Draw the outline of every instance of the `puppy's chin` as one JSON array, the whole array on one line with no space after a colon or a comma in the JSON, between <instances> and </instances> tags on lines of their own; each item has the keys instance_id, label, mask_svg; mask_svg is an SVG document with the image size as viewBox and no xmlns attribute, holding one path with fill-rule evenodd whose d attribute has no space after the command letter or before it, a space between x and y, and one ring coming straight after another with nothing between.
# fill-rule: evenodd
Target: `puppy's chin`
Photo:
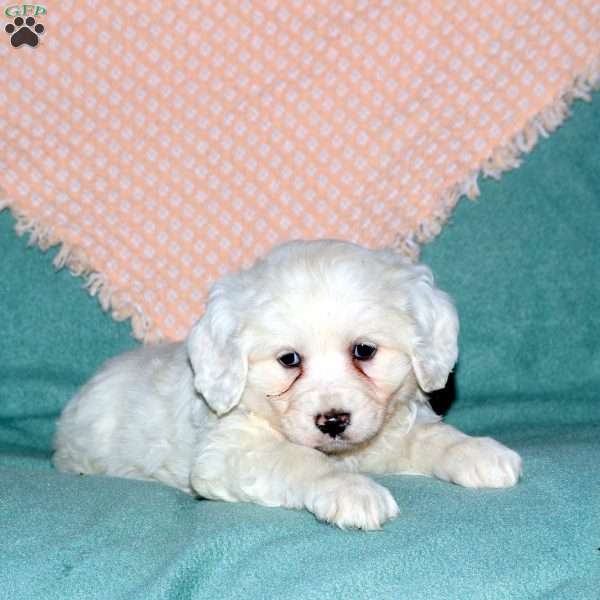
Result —
<instances>
[{"instance_id":1,"label":"puppy's chin","mask_svg":"<svg viewBox=\"0 0 600 600\"><path fill-rule=\"evenodd\" d=\"M318 445L314 448L326 454L332 454L341 453L350 450L360 444L355 443L348 440L340 439L332 439L331 441L326 441L320 445Z\"/></svg>"},{"instance_id":2,"label":"puppy's chin","mask_svg":"<svg viewBox=\"0 0 600 600\"><path fill-rule=\"evenodd\" d=\"M366 446L377 434L377 430L368 435L363 434L358 437L351 434L344 434L335 438L330 438L329 436L320 434L303 439L291 437L288 437L292 442L313 448L326 454L338 454L350 452L354 449Z\"/></svg>"},{"instance_id":3,"label":"puppy's chin","mask_svg":"<svg viewBox=\"0 0 600 600\"><path fill-rule=\"evenodd\" d=\"M337 437L333 439L328 436L317 433L306 434L302 435L297 431L289 431L284 433L288 440L293 443L315 449L326 454L331 454L340 453L351 450L353 448L365 443L367 440L356 441L344 436Z\"/></svg>"}]
</instances>

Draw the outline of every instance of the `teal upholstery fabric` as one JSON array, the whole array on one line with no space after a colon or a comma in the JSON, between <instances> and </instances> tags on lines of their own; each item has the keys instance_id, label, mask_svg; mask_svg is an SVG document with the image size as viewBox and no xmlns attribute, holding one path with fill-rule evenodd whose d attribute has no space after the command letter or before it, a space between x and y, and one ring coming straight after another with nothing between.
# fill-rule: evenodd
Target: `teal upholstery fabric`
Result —
<instances>
[{"instance_id":1,"label":"teal upholstery fabric","mask_svg":"<svg viewBox=\"0 0 600 600\"><path fill-rule=\"evenodd\" d=\"M238 598L338 599L407 598L411 599L600 598L600 244L600 97L590 104L577 103L572 119L499 182L485 181L478 202L462 201L442 235L423 250L423 259L433 267L440 285L455 297L461 316L461 356L454 379L455 397L446 420L472 434L491 435L517 449L524 457L525 477L515 489L494 491L467 490L428 478L391 476L379 478L397 498L403 514L379 532L341 531L318 522L306 512L198 500L158 484L101 477L79 477L55 473L49 462L53 424L63 404L105 358L134 346L127 323L114 323L81 288L81 281L51 269L52 252L44 255L13 235L13 218L5 212L0 220L0 599L197 599Z\"/></svg>"}]
</instances>

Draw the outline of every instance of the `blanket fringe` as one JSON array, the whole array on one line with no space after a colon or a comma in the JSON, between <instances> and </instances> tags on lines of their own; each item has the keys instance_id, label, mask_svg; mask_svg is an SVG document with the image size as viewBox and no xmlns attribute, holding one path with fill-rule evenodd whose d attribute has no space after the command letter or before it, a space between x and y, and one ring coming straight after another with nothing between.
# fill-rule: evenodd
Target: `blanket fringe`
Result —
<instances>
[{"instance_id":1,"label":"blanket fringe","mask_svg":"<svg viewBox=\"0 0 600 600\"><path fill-rule=\"evenodd\" d=\"M432 218L419 226L417 232L406 235L398 235L392 247L397 251L416 261L419 257L421 245L434 239L448 220L458 201L464 196L472 200L480 195L478 180L481 175L497 179L505 172L520 166L523 154L529 153L535 146L541 137L546 138L560 126L570 114L570 106L574 100L580 99L590 102L592 92L600 88L600 56L591 62L585 73L574 78L572 83L558 98L530 120L520 132L515 135L507 145L499 147L461 182L449 189L443 196L442 208L434 214Z\"/></svg>"},{"instance_id":2,"label":"blanket fringe","mask_svg":"<svg viewBox=\"0 0 600 600\"><path fill-rule=\"evenodd\" d=\"M143 313L140 307L131 302L124 293L120 292L108 283L106 276L91 269L89 260L85 252L78 248L70 246L56 236L51 227L44 225L38 221L29 218L15 209L7 199L0 197L0 211L9 208L15 219L15 231L20 236L29 234L28 245L37 245L43 252L54 246L61 245L53 260L53 265L57 271L66 267L73 275L84 278L84 288L93 296L97 297L102 308L106 312L110 311L113 318L117 321L122 321L130 318L134 337L145 342L156 341L155 336L151 334L152 323Z\"/></svg>"}]
</instances>

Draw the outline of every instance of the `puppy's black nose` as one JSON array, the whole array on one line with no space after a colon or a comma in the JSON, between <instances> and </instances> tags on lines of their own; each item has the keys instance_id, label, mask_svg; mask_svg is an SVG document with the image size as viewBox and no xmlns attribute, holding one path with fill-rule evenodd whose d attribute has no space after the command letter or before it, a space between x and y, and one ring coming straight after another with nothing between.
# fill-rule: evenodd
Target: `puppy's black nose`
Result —
<instances>
[{"instance_id":1,"label":"puppy's black nose","mask_svg":"<svg viewBox=\"0 0 600 600\"><path fill-rule=\"evenodd\" d=\"M334 411L331 411L327 413L317 415L315 419L315 423L318 429L323 433L333 438L335 438L341 434L350 424L350 413Z\"/></svg>"}]
</instances>

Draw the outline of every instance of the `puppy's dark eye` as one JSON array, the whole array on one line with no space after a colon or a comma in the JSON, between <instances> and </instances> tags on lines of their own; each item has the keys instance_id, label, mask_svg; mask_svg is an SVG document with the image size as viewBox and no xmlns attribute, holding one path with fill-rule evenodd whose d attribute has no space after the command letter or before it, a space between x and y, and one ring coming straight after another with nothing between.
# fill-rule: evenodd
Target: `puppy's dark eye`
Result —
<instances>
[{"instance_id":1,"label":"puppy's dark eye","mask_svg":"<svg viewBox=\"0 0 600 600\"><path fill-rule=\"evenodd\" d=\"M278 357L278 360L281 365L287 368L292 368L299 367L301 362L301 358L299 354L295 351L293 352L285 353Z\"/></svg>"},{"instance_id":2,"label":"puppy's dark eye","mask_svg":"<svg viewBox=\"0 0 600 600\"><path fill-rule=\"evenodd\" d=\"M356 360L365 361L371 360L377 352L377 348L371 344L354 344L352 351L353 356Z\"/></svg>"}]
</instances>

